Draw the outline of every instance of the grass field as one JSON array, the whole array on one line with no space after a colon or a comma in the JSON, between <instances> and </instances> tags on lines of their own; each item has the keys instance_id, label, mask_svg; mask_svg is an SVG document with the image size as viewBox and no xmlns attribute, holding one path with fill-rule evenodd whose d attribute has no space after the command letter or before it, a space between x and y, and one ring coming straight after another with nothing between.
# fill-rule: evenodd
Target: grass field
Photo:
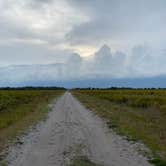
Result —
<instances>
[{"instance_id":1,"label":"grass field","mask_svg":"<svg viewBox=\"0 0 166 166\"><path fill-rule=\"evenodd\" d=\"M48 104L49 102L63 93L63 90L0 90L0 154L10 140L13 140L17 135L22 133L26 129L30 126L34 124L39 120L40 120L45 117L46 113L49 111ZM2 157L4 156L0 156L0 161Z\"/></svg>"},{"instance_id":2,"label":"grass field","mask_svg":"<svg viewBox=\"0 0 166 166\"><path fill-rule=\"evenodd\" d=\"M109 127L113 129L120 134L125 135L130 140L140 140L151 149L154 155L155 159L150 162L158 166L166 166L166 106L166 90L76 90L72 92L81 102L85 104L86 107L93 111L100 116L106 119Z\"/></svg>"}]
</instances>

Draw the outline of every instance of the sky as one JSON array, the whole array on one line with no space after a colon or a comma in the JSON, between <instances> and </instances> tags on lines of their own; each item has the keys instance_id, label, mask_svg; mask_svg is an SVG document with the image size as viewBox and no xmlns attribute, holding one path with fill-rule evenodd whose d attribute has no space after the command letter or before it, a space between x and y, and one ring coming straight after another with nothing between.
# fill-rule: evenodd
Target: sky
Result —
<instances>
[{"instance_id":1,"label":"sky","mask_svg":"<svg viewBox=\"0 0 166 166\"><path fill-rule=\"evenodd\" d=\"M0 0L0 86L26 85L26 82L38 82L46 80L46 82L68 81L94 79L126 79L166 76L166 67L165 63L166 59L166 0L86 0Z\"/></svg>"}]
</instances>

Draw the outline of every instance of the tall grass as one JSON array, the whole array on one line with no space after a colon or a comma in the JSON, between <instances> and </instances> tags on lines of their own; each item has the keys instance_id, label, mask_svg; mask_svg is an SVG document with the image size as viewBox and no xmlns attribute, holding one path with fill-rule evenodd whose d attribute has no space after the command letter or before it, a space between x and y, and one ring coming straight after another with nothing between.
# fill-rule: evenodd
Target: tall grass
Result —
<instances>
[{"instance_id":1,"label":"tall grass","mask_svg":"<svg viewBox=\"0 0 166 166\"><path fill-rule=\"evenodd\" d=\"M88 94L92 96L96 96L99 98L103 99L119 104L124 104L124 105L136 108L148 108L153 107L157 108L163 112L164 114L164 110L166 113L166 90L107 90L109 91L103 90L94 90L92 91L79 91L82 93Z\"/></svg>"},{"instance_id":2,"label":"tall grass","mask_svg":"<svg viewBox=\"0 0 166 166\"><path fill-rule=\"evenodd\" d=\"M125 135L129 138L133 140L140 140L146 144L152 151L155 155L162 159L166 160L166 90L81 90L77 90L72 92L77 97L91 110L95 112L100 116L107 119L109 127L112 127L116 131L121 134Z\"/></svg>"},{"instance_id":3,"label":"tall grass","mask_svg":"<svg viewBox=\"0 0 166 166\"><path fill-rule=\"evenodd\" d=\"M54 92L56 91L37 90L39 91L33 90L25 90L17 91L13 90L15 91L0 91L0 129L5 128L11 125L25 116L30 113L34 111L35 107L40 103L45 102L47 102L56 95L58 91Z\"/></svg>"},{"instance_id":4,"label":"tall grass","mask_svg":"<svg viewBox=\"0 0 166 166\"><path fill-rule=\"evenodd\" d=\"M0 161L1 159L1 153L3 149L5 149L6 145L8 144L9 140L13 140L16 136L22 133L27 128L43 118L47 113L49 109L48 108L48 103L52 100L58 96L63 93L63 90L0 90Z\"/></svg>"}]
</instances>

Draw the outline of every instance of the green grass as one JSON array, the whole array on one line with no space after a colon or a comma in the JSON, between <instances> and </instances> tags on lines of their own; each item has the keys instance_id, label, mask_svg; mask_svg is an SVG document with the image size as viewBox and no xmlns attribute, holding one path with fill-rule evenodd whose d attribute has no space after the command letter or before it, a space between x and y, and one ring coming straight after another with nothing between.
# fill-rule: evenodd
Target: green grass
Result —
<instances>
[{"instance_id":1,"label":"green grass","mask_svg":"<svg viewBox=\"0 0 166 166\"><path fill-rule=\"evenodd\" d=\"M38 121L44 118L47 114L49 110L48 104L49 102L63 93L63 91L59 90L0 90L0 154L5 148L8 144L10 142L18 135L23 133L26 129L32 125L33 125ZM0 155L0 159L0 161L3 156Z\"/></svg>"},{"instance_id":2,"label":"green grass","mask_svg":"<svg viewBox=\"0 0 166 166\"><path fill-rule=\"evenodd\" d=\"M166 157L166 90L82 90L78 91L73 91L74 95L91 110L100 116L106 119L109 127L113 129L120 134L127 136L129 140L141 140L145 144L151 149L154 156L159 156L158 160L154 161L153 160L153 164L160 163L165 163Z\"/></svg>"},{"instance_id":3,"label":"green grass","mask_svg":"<svg viewBox=\"0 0 166 166\"><path fill-rule=\"evenodd\" d=\"M157 166L166 166L166 161L162 160L159 158L155 158L151 160L150 159L150 163Z\"/></svg>"},{"instance_id":4,"label":"green grass","mask_svg":"<svg viewBox=\"0 0 166 166\"><path fill-rule=\"evenodd\" d=\"M88 158L84 157L77 157L79 158L75 158L70 165L71 166L97 166L97 165L90 161Z\"/></svg>"}]
</instances>

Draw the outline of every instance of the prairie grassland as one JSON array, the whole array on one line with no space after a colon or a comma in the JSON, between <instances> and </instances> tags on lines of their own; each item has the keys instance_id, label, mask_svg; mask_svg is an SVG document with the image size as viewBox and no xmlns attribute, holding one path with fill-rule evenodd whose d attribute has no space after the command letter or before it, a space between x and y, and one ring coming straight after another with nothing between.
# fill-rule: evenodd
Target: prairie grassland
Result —
<instances>
[{"instance_id":1,"label":"prairie grassland","mask_svg":"<svg viewBox=\"0 0 166 166\"><path fill-rule=\"evenodd\" d=\"M140 140L151 149L153 154L154 154L155 158L152 162L159 166L166 166L166 161L165 163L166 157L166 90L76 90L72 92L86 107L93 111L100 116L106 119L109 127L113 129L120 134L125 135L130 140Z\"/></svg>"},{"instance_id":2,"label":"prairie grassland","mask_svg":"<svg viewBox=\"0 0 166 166\"><path fill-rule=\"evenodd\" d=\"M19 134L23 132L27 128L43 118L44 118L46 114L49 110L48 105L49 102L64 92L61 90L0 90L0 153L4 149L8 142L14 138Z\"/></svg>"}]
</instances>

